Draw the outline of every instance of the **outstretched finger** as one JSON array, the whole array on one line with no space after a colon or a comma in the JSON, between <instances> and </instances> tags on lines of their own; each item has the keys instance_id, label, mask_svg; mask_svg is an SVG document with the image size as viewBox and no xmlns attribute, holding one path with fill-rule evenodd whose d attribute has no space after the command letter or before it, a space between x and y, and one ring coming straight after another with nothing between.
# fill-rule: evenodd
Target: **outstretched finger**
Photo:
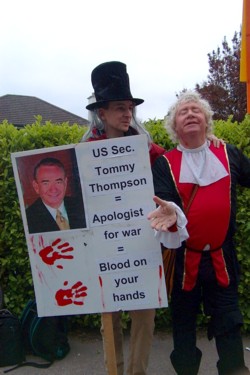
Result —
<instances>
[{"instance_id":1,"label":"outstretched finger","mask_svg":"<svg viewBox=\"0 0 250 375\"><path fill-rule=\"evenodd\" d=\"M160 198L156 196L154 196L153 199L155 203L159 206L163 206L165 202L165 201Z\"/></svg>"}]
</instances>

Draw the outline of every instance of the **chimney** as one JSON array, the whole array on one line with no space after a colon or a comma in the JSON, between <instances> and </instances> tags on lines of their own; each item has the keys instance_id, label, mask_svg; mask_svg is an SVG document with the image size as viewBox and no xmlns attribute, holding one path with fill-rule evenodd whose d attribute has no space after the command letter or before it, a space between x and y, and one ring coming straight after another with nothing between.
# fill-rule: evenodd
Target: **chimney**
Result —
<instances>
[{"instance_id":1,"label":"chimney","mask_svg":"<svg viewBox=\"0 0 250 375\"><path fill-rule=\"evenodd\" d=\"M95 102L96 100L94 93L92 93L91 96L90 96L86 99L88 99L88 104L91 104ZM88 121L91 122L92 114L92 113L89 109L88 114Z\"/></svg>"}]
</instances>

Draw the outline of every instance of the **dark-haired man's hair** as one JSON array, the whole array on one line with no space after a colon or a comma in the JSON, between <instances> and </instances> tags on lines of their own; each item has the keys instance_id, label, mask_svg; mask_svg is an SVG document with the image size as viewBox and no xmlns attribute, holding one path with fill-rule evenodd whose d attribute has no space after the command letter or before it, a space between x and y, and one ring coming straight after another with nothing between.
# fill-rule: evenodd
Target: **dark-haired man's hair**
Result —
<instances>
[{"instance_id":1,"label":"dark-haired man's hair","mask_svg":"<svg viewBox=\"0 0 250 375\"><path fill-rule=\"evenodd\" d=\"M60 160L50 157L52 158L45 158L41 160L40 161L35 167L34 170L34 177L35 181L37 176L38 170L41 166L56 166L63 170L65 174L65 168L63 164Z\"/></svg>"}]
</instances>

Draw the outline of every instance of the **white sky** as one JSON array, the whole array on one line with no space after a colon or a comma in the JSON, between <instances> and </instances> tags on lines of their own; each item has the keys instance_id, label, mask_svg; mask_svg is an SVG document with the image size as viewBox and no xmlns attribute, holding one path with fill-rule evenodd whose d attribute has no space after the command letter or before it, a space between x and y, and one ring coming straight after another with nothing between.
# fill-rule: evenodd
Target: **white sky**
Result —
<instances>
[{"instance_id":1,"label":"white sky","mask_svg":"<svg viewBox=\"0 0 250 375\"><path fill-rule=\"evenodd\" d=\"M0 43L0 96L10 94L34 96L88 119L88 112L85 108L88 103L87 99L93 91L90 78L91 72L95 66L106 61L117 60L126 63L129 75L132 95L146 101L138 107L138 115L141 120L160 119L164 117L169 107L175 99L175 94L185 88L192 89L196 84L207 80L209 66L207 54L220 47L225 36L230 45L235 31L240 32L242 17L242 0L129 0L125 1L113 0L10 0L1 2Z\"/></svg>"}]
</instances>

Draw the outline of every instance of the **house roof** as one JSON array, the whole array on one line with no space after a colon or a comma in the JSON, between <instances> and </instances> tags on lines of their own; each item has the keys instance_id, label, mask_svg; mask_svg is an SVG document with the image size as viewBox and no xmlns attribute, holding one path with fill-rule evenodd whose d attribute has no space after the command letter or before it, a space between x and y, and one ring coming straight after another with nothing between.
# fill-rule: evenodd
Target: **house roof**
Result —
<instances>
[{"instance_id":1,"label":"house roof","mask_svg":"<svg viewBox=\"0 0 250 375\"><path fill-rule=\"evenodd\" d=\"M53 123L58 123L67 122L71 125L75 123L79 125L88 125L89 121L83 118L38 98L32 96L14 95L5 95L0 97L0 124L4 120L8 120L8 122L19 128L20 128L28 124L32 124L36 121L34 116L41 115L44 123L46 121L50 121Z\"/></svg>"}]
</instances>

